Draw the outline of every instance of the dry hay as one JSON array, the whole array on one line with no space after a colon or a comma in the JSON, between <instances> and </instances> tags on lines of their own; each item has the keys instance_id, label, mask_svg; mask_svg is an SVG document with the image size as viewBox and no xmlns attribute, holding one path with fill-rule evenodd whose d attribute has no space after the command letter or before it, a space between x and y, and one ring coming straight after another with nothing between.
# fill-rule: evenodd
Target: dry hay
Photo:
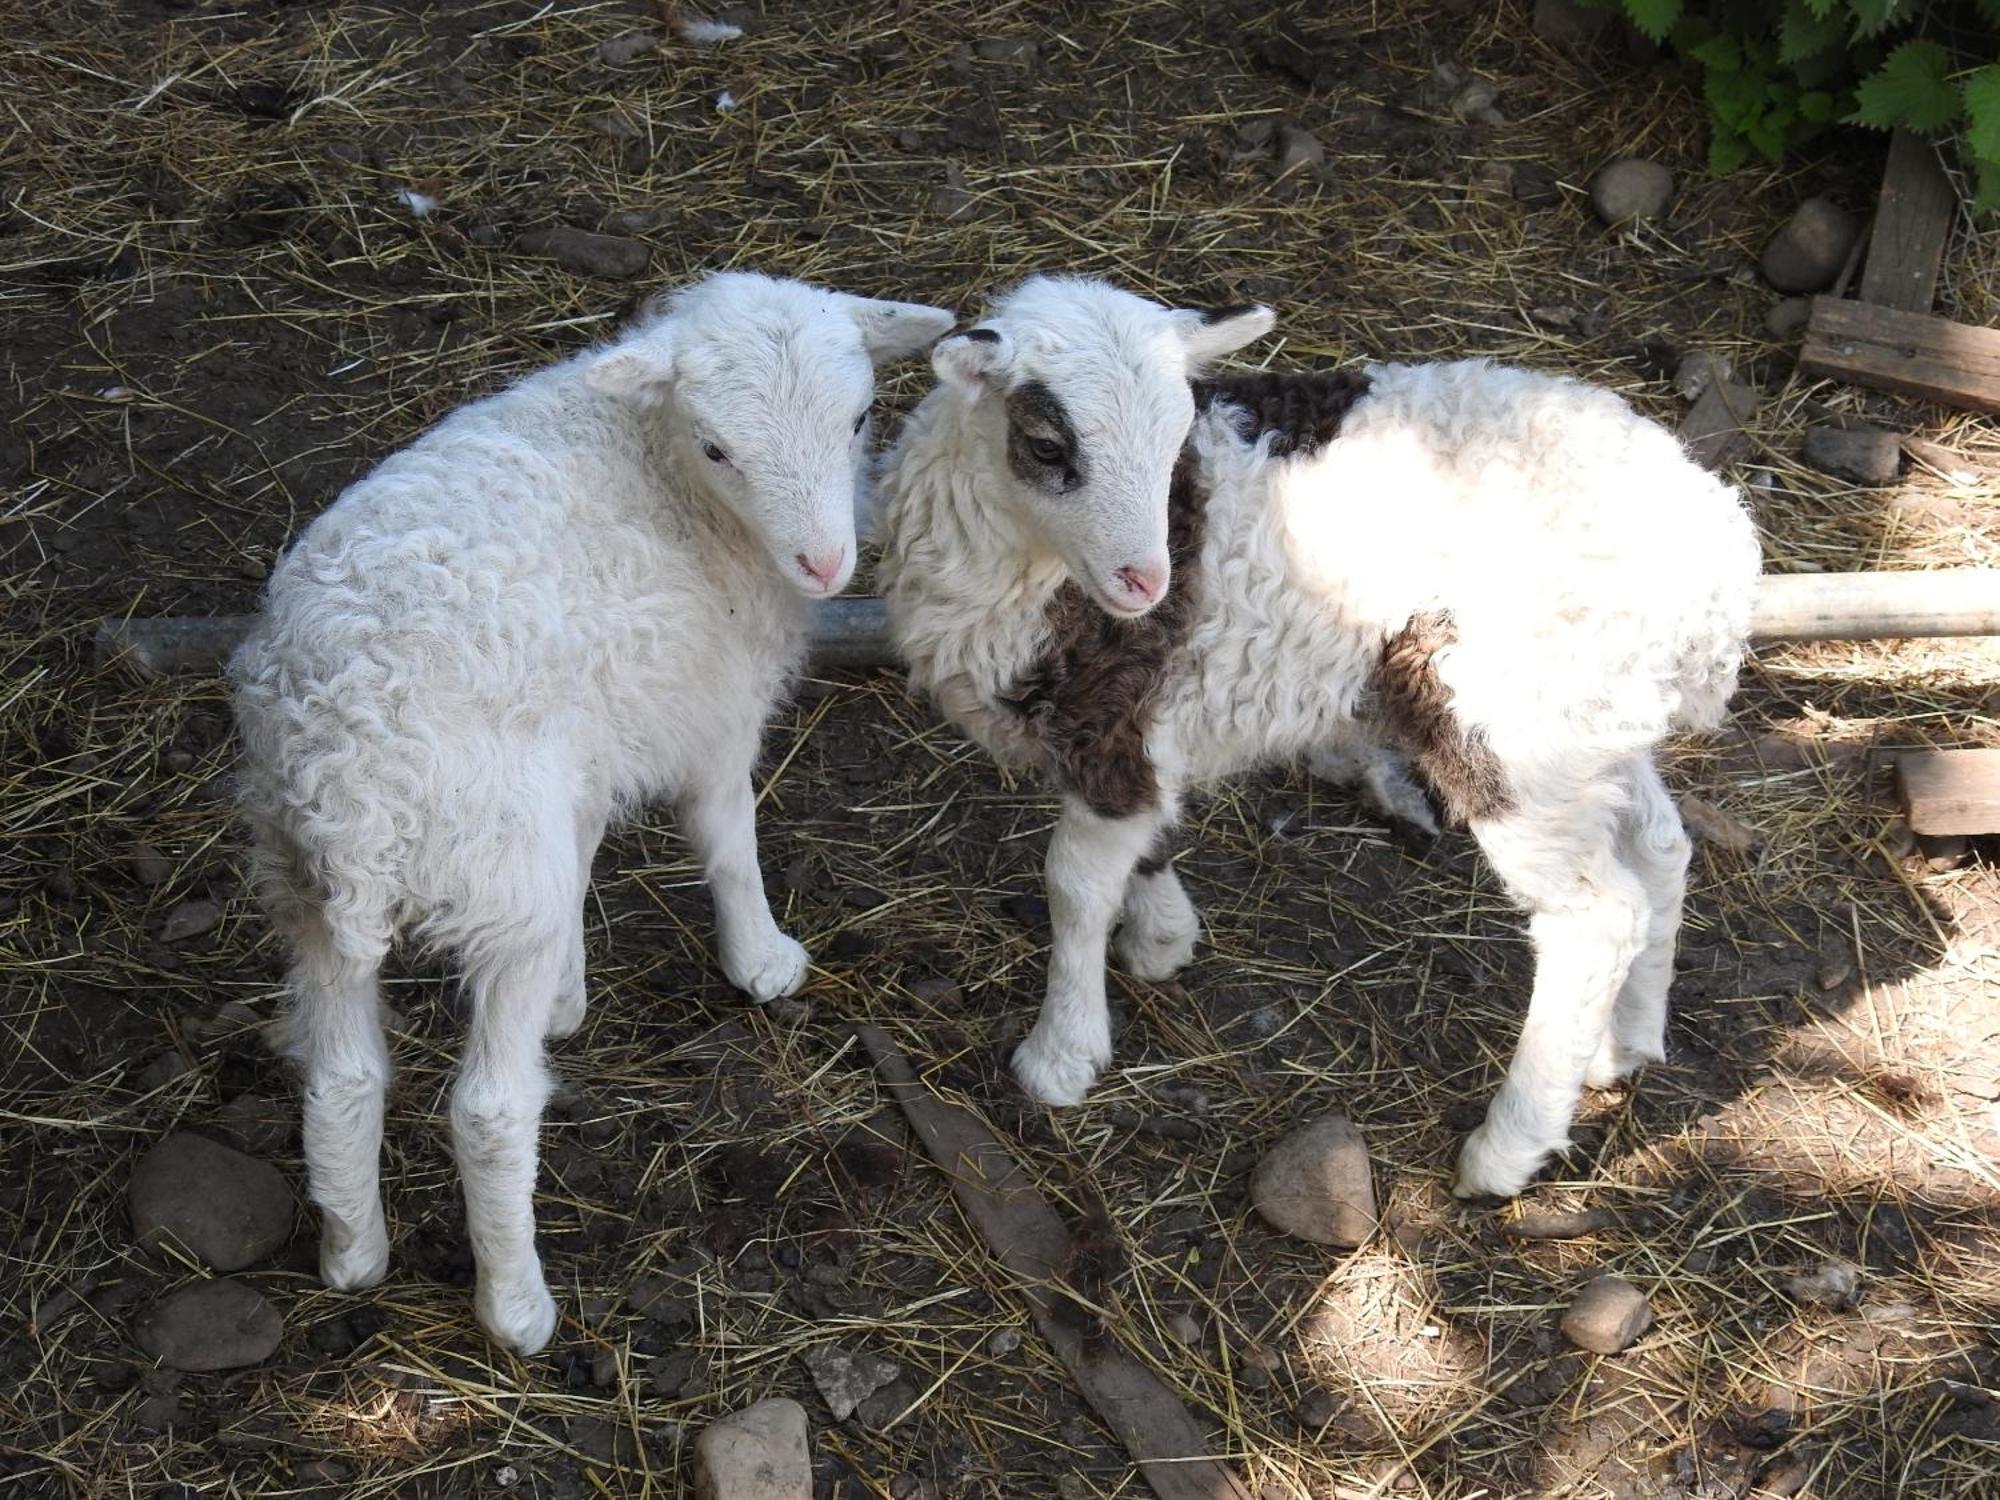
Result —
<instances>
[{"instance_id":1,"label":"dry hay","mask_svg":"<svg viewBox=\"0 0 2000 1500\"><path fill-rule=\"evenodd\" d=\"M1529 41L1523 7L1319 7L1305 24L1331 79L1317 94L1254 60L1279 11L1244 5L773 7L740 43L599 62L600 42L657 23L635 6L124 8L49 5L11 24L0 241L8 398L0 934L6 983L0 1212L7 1252L0 1431L25 1494L489 1494L678 1494L698 1424L765 1393L808 1390L798 1353L835 1339L903 1365L883 1410L815 1436L828 1493L1047 1494L1133 1495L1137 1479L1076 1402L1013 1300L856 1058L845 1021L885 1023L938 1089L984 1114L1055 1196L1110 1203L1132 1254L1110 1314L1268 1494L1728 1493L1806 1473L1819 1496L1976 1494L1995 1465L1993 1409L1943 1379L1996 1383L1995 882L1990 864L1933 872L1897 845L1874 750L1897 743L2000 743L1986 643L1797 647L1760 656L1732 732L1674 748L1674 781L1757 830L1754 849L1699 854L1671 1066L1589 1106L1575 1153L1534 1203L1614 1209L1617 1225L1577 1243L1517 1243L1443 1193L1450 1155L1510 1049L1527 959L1517 924L1461 839L1404 851L1346 801L1295 777L1253 778L1192 812L1183 864L1210 939L1181 986L1116 981L1121 1065L1086 1109L1053 1116L1022 1106L1001 1066L1037 995L1045 937L1035 869L1049 802L991 769L885 677L811 685L774 734L763 807L773 899L821 963L804 1005L749 1011L711 973L699 882L663 816L613 841L592 892L593 1014L557 1059L572 1087L548 1126L543 1247L567 1319L553 1356L515 1362L477 1336L440 1113L455 1032L441 975L398 970L399 1069L385 1172L398 1239L391 1282L358 1299L316 1285L310 1232L256 1280L285 1310L288 1342L268 1367L167 1386L131 1366L133 1309L185 1274L131 1249L121 1190L136 1153L175 1123L235 1134L297 1169L289 1090L253 1032L276 1001L277 953L244 897L222 805L227 705L215 684L133 685L88 664L87 624L103 611L245 608L271 551L348 476L455 403L608 327L624 292L737 262L971 308L981 288L1041 265L1104 273L1177 300L1273 299L1286 314L1272 362L1483 354L1603 380L1670 422L1681 414L1640 341L1718 350L1767 384L1746 479L1775 569L1993 565L1995 424L1786 377L1749 261L1803 191L1866 199L1873 158L1705 180L1697 109L1666 75ZM1279 1241L1246 1213L1247 1167L1281 1129L1338 1104L1370 1133L1388 1206L1382 1239L1345 1260ZM1805 423L1848 414L1910 422L1987 476L1970 486L1921 469L1889 493L1847 488L1795 461ZM1652 1288L1657 1328L1618 1362L1580 1359L1552 1336L1567 1292L1600 1265ZM509 250L517 233L650 214L653 275L628 290ZM1625 151L1672 162L1683 182L1668 225L1612 236L1579 211L1589 170ZM1508 125L1460 128L1421 89L1444 56L1496 78ZM2000 245L1959 235L1943 308L1972 322L2000 318ZM1273 185L1257 122L1307 125L1327 147L1325 183ZM1865 1267L1857 1308L1797 1305L1784 1286L1831 1256ZM176 945L158 936L169 911L202 896L224 903L218 928ZM1498 160L1557 182L1541 207L1481 188ZM137 842L166 855L162 884L134 881ZM975 43L1032 39L1032 67Z\"/></svg>"}]
</instances>

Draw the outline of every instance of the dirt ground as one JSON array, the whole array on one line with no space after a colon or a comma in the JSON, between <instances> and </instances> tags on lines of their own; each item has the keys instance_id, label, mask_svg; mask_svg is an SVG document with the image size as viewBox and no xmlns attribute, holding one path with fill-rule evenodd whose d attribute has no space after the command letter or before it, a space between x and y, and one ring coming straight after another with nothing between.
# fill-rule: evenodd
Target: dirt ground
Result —
<instances>
[{"instance_id":1,"label":"dirt ground","mask_svg":"<svg viewBox=\"0 0 2000 1500\"><path fill-rule=\"evenodd\" d=\"M228 1376L155 1371L131 1340L138 1309L198 1273L135 1247L123 1195L134 1160L166 1130L187 1126L272 1158L302 1187L291 1085L256 1033L278 1002L279 952L247 897L226 806L227 700L215 681L139 682L92 660L91 629L104 614L248 611L270 558L345 482L454 404L602 333L632 296L702 269L740 263L973 309L981 289L1035 267L1073 267L1190 303L1269 299L1284 313L1274 363L1483 354L1603 380L1670 423L1686 408L1664 377L1681 349L1723 352L1766 392L1744 481L1776 570L1996 564L1996 426L1796 379L1751 266L1761 241L1809 191L1866 208L1880 148L1845 136L1789 172L1704 178L1699 108L1670 73L1616 45L1580 58L1534 40L1524 4L766 4L741 41L603 60L599 44L660 22L640 4L67 4L13 8L0 67L0 500L7 608L0 707L0 1490L30 1496L677 1496L704 1423L766 1394L807 1404L821 1496L1138 1496L1145 1485L1077 1395L856 1052L853 1021L886 1025L936 1090L980 1113L1068 1211L1109 1204L1131 1264L1111 1291L1111 1324L1184 1400L1259 1495L1978 1496L2000 1488L2000 884L1991 849L1913 850L1891 807L1886 747L2000 743L2000 652L1982 641L1761 651L1729 731L1671 749L1670 781L1749 833L1698 848L1668 1064L1587 1105L1574 1152L1514 1209L1454 1204L1448 1169L1511 1051L1529 965L1521 928L1462 836L1412 848L1303 775L1255 777L1191 812L1181 869L1208 925L1198 962L1172 986L1114 978L1119 1066L1081 1110L1027 1106L1003 1068L1038 999L1047 929L1036 866L1051 802L994 770L885 673L809 681L772 732L761 827L773 904L818 964L800 1000L752 1009L708 963L708 902L663 813L606 844L591 895L592 1015L563 1045L538 1206L545 1264L566 1316L551 1352L523 1362L490 1347L471 1321L468 1253L440 1115L456 1030L448 974L414 961L390 976L400 1022L385 1174L396 1252L389 1282L357 1297L319 1287L310 1216L279 1259L247 1274L286 1318L277 1356ZM1368 1133L1385 1208L1382 1234L1348 1255L1285 1241L1248 1212L1249 1168L1279 1134L1333 1107ZM1855 490L1796 461L1806 423L1865 415L1944 444L1974 478L1916 467L1892 490ZM1647 1289L1658 1323L1627 1355L1580 1356L1554 1330L1573 1289L1604 1268ZM1581 187L1607 157L1663 159L1681 180L1665 223L1619 236L1590 219ZM511 248L523 230L616 217L652 254L636 280L584 277ZM798 1356L827 1343L895 1361L901 1377L852 1419L833 1422ZM2000 244L1963 230L1952 245L1943 310L1976 322L2000 318ZM1432 72L1442 61L1495 81L1504 123L1459 123ZM1554 1243L1509 1234L1522 1212L1603 1208L1596 1233ZM1273 128L1311 130L1325 171L1273 181ZM1860 1268L1853 1294L1817 1299L1793 1280L1837 1260ZM220 921L176 939L169 918L205 900Z\"/></svg>"}]
</instances>

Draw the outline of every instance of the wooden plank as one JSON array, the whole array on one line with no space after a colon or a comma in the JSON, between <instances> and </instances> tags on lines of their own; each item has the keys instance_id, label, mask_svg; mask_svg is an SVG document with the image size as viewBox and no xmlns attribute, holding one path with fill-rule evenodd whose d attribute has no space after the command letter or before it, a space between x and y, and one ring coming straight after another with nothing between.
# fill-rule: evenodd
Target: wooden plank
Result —
<instances>
[{"instance_id":1,"label":"wooden plank","mask_svg":"<svg viewBox=\"0 0 2000 1500\"><path fill-rule=\"evenodd\" d=\"M2000 330L1969 326L1941 318L1822 296L1815 299L1798 365L1800 372L1970 409L2000 413Z\"/></svg>"},{"instance_id":2,"label":"wooden plank","mask_svg":"<svg viewBox=\"0 0 2000 1500\"><path fill-rule=\"evenodd\" d=\"M1709 470L1716 470L1747 457L1752 444L1742 428L1759 405L1753 388L1725 380L1712 380L1684 419L1678 435L1696 461Z\"/></svg>"},{"instance_id":3,"label":"wooden plank","mask_svg":"<svg viewBox=\"0 0 2000 1500\"><path fill-rule=\"evenodd\" d=\"M1766 575L1759 581L1750 634L1756 641L1918 638L2000 634L2000 570L1949 569L1936 571Z\"/></svg>"},{"instance_id":4,"label":"wooden plank","mask_svg":"<svg viewBox=\"0 0 2000 1500\"><path fill-rule=\"evenodd\" d=\"M1892 139L1859 293L1862 301L1920 314L1931 312L1940 265L1957 206L1957 197L1931 143L1900 129Z\"/></svg>"},{"instance_id":5,"label":"wooden plank","mask_svg":"<svg viewBox=\"0 0 2000 1500\"><path fill-rule=\"evenodd\" d=\"M910 1064L885 1031L864 1023L855 1032L873 1058L883 1084L908 1117L931 1156L945 1172L965 1214L1000 1262L1011 1272L1041 1334L1056 1351L1087 1399L1119 1438L1160 1500L1252 1500L1248 1489L1227 1464L1209 1455L1200 1430L1174 1393L1112 1336L1087 1341L1085 1318L1096 1316L1064 1283L1063 1268L1072 1258L1072 1238L1057 1214L997 1139L967 1112L942 1101L919 1083Z\"/></svg>"},{"instance_id":6,"label":"wooden plank","mask_svg":"<svg viewBox=\"0 0 2000 1500\"><path fill-rule=\"evenodd\" d=\"M1948 835L1979 835L2000 833L2000 749L1972 749L1964 750L1909 752L1897 757L1898 784L1910 829L1920 836Z\"/></svg>"}]
</instances>

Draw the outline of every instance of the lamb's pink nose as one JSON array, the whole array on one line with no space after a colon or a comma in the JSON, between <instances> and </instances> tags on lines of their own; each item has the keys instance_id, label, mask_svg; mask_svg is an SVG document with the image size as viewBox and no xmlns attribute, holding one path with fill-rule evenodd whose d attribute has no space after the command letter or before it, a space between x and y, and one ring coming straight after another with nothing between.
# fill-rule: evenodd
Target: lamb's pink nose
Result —
<instances>
[{"instance_id":1,"label":"lamb's pink nose","mask_svg":"<svg viewBox=\"0 0 2000 1500\"><path fill-rule=\"evenodd\" d=\"M1163 564L1129 565L1119 568L1115 576L1122 590L1138 605L1150 605L1164 593L1169 574L1167 566Z\"/></svg>"},{"instance_id":2,"label":"lamb's pink nose","mask_svg":"<svg viewBox=\"0 0 2000 1500\"><path fill-rule=\"evenodd\" d=\"M833 550L810 555L803 553L797 554L796 561L801 570L824 588L830 588L839 576L847 558L844 550Z\"/></svg>"}]
</instances>

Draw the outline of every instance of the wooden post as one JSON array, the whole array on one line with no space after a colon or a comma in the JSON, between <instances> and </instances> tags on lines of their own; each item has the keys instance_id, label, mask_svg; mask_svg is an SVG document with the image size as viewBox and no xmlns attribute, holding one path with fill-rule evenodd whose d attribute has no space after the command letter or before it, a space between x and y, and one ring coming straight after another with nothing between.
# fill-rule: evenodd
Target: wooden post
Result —
<instances>
[{"instance_id":1,"label":"wooden post","mask_svg":"<svg viewBox=\"0 0 2000 1500\"><path fill-rule=\"evenodd\" d=\"M1767 575L1760 580L1751 632L1756 641L1903 638L2000 635L2000 570L1965 569L1923 572Z\"/></svg>"},{"instance_id":2,"label":"wooden post","mask_svg":"<svg viewBox=\"0 0 2000 1500\"><path fill-rule=\"evenodd\" d=\"M1958 199L1931 142L1899 129L1892 139L1859 293L1860 300L1921 315L1931 311L1941 261Z\"/></svg>"},{"instance_id":3,"label":"wooden post","mask_svg":"<svg viewBox=\"0 0 2000 1500\"><path fill-rule=\"evenodd\" d=\"M1958 323L1941 318L1823 296L1815 298L1798 364L1800 373L1829 377L1898 394L1978 410L2000 412L2000 331Z\"/></svg>"}]
</instances>

